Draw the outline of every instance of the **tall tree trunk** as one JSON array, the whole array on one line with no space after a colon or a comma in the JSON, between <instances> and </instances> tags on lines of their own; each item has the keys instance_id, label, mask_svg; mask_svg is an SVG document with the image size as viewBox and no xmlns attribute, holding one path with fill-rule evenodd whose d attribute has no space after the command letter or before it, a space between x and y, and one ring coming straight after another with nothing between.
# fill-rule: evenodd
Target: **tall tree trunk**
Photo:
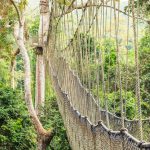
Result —
<instances>
[{"instance_id":1,"label":"tall tree trunk","mask_svg":"<svg viewBox=\"0 0 150 150\"><path fill-rule=\"evenodd\" d=\"M47 43L47 39L49 26L50 15L49 8L49 0L40 0L40 17L39 34L39 46L37 48L36 66L36 91L35 104L35 108L36 112L40 117L41 111L40 113L40 108L44 106L45 96L45 66L43 54L43 50L44 50Z\"/></svg>"},{"instance_id":2,"label":"tall tree trunk","mask_svg":"<svg viewBox=\"0 0 150 150\"><path fill-rule=\"evenodd\" d=\"M47 137L43 137L39 136L38 139L38 150L46 150L52 138Z\"/></svg>"},{"instance_id":3,"label":"tall tree trunk","mask_svg":"<svg viewBox=\"0 0 150 150\"><path fill-rule=\"evenodd\" d=\"M45 67L43 55L43 51L42 49L42 53L40 53L36 52L37 56L36 57L36 90L35 105L35 109L38 116L42 115L40 114L42 113L40 109L42 108L40 107L44 107L45 95ZM37 48L37 52L38 50L40 48Z\"/></svg>"},{"instance_id":4,"label":"tall tree trunk","mask_svg":"<svg viewBox=\"0 0 150 150\"><path fill-rule=\"evenodd\" d=\"M47 39L49 26L50 15L49 8L49 0L40 0L40 17L39 34L39 45L36 50L37 57L36 58L36 90L35 105L36 113L40 116L42 112L40 110L41 107L44 107L45 97L45 64L44 59L43 52L47 43ZM38 150L46 150L47 147L49 143L49 141L44 138L40 136L38 136Z\"/></svg>"}]
</instances>

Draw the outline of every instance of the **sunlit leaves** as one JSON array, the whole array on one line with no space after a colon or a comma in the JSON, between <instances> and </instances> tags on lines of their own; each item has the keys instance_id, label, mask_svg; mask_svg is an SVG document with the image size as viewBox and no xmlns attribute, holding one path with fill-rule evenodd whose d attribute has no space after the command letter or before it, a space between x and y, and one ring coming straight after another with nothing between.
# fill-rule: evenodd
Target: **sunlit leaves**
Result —
<instances>
[{"instance_id":1,"label":"sunlit leaves","mask_svg":"<svg viewBox=\"0 0 150 150\"><path fill-rule=\"evenodd\" d=\"M70 0L56 0L59 4L68 6L72 3L71 2Z\"/></svg>"},{"instance_id":2,"label":"sunlit leaves","mask_svg":"<svg viewBox=\"0 0 150 150\"><path fill-rule=\"evenodd\" d=\"M27 5L28 4L28 0L21 0L19 4L18 5L20 11L23 11Z\"/></svg>"}]
</instances>

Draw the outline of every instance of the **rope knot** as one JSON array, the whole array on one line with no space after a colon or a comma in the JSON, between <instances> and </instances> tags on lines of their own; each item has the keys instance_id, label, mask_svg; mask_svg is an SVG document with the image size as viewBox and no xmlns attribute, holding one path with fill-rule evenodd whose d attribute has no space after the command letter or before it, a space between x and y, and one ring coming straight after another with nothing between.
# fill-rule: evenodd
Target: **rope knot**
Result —
<instances>
[{"instance_id":1,"label":"rope knot","mask_svg":"<svg viewBox=\"0 0 150 150\"><path fill-rule=\"evenodd\" d=\"M98 125L100 125L104 122L101 120L99 122L98 120Z\"/></svg>"},{"instance_id":2,"label":"rope knot","mask_svg":"<svg viewBox=\"0 0 150 150\"><path fill-rule=\"evenodd\" d=\"M125 128L121 128L120 131L121 133L128 132L128 129Z\"/></svg>"},{"instance_id":3,"label":"rope knot","mask_svg":"<svg viewBox=\"0 0 150 150\"><path fill-rule=\"evenodd\" d=\"M139 141L138 147L141 148L142 148L142 145L146 142L142 141L140 143Z\"/></svg>"}]
</instances>

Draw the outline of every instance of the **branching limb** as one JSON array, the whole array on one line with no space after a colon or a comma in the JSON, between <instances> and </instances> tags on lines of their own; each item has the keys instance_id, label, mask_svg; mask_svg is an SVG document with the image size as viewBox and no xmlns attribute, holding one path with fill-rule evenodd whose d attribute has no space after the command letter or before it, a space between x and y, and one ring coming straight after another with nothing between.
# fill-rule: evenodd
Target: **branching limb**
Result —
<instances>
[{"instance_id":1,"label":"branching limb","mask_svg":"<svg viewBox=\"0 0 150 150\"><path fill-rule=\"evenodd\" d=\"M93 3L93 4L90 3L86 5L79 4L81 5L72 5L72 7L69 7L71 8L67 10L67 11L60 15L58 15L55 16L56 18L61 16L61 15L65 15L70 13L75 10L80 9L82 9L86 7L88 8L89 7L96 7L100 5L100 4ZM115 8L112 6L108 5L104 5L102 4L101 6L107 7L115 10L118 11L123 14L127 16L132 17L132 15L128 14L124 11L121 10L117 8ZM148 23L149 24L150 24L150 20L147 20L141 17L136 17L136 19L139 19L143 21Z\"/></svg>"},{"instance_id":2,"label":"branching limb","mask_svg":"<svg viewBox=\"0 0 150 150\"><path fill-rule=\"evenodd\" d=\"M19 22L19 25L22 26L21 18L20 13L18 8L13 0L10 0L10 1L13 5L17 13L18 18Z\"/></svg>"},{"instance_id":3,"label":"branching limb","mask_svg":"<svg viewBox=\"0 0 150 150\"><path fill-rule=\"evenodd\" d=\"M24 82L25 96L25 100L28 110L30 116L32 121L32 123L38 136L39 136L43 139L47 141L50 141L52 139L53 135L53 130L48 130L44 129L44 128L37 115L34 108L33 103L31 89L31 73L30 60L27 49L26 48L24 41L24 26L25 18L24 11L20 16L19 11L19 10L15 4L13 0L10 0L15 8L17 12L18 16L18 21L15 25L14 28L14 36L16 40L16 42L20 51L21 56L22 55L24 66Z\"/></svg>"}]
</instances>

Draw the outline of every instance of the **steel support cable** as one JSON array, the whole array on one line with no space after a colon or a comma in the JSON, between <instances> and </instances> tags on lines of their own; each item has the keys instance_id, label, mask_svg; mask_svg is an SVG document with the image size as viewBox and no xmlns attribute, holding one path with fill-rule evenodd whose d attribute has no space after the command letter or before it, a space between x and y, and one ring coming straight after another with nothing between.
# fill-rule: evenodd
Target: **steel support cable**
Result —
<instances>
[{"instance_id":1,"label":"steel support cable","mask_svg":"<svg viewBox=\"0 0 150 150\"><path fill-rule=\"evenodd\" d=\"M134 2L136 1L132 0L132 12L133 20L132 18L133 24L134 40L135 57L135 61L136 73L136 96L138 104L138 116L139 122L138 120L139 128L139 133L140 139L142 142L143 138L143 134L142 121L142 117L141 104L140 89L140 82L139 67L139 63L138 48L137 35L136 26L135 11L135 6Z\"/></svg>"}]
</instances>

